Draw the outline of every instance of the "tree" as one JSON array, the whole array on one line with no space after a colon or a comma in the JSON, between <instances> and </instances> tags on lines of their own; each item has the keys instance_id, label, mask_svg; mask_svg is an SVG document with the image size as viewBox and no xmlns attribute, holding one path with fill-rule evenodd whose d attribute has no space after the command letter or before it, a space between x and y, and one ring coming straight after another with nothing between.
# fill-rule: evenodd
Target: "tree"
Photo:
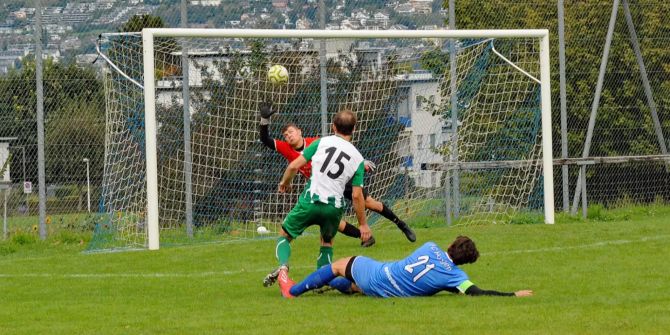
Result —
<instances>
[{"instance_id":1,"label":"tree","mask_svg":"<svg viewBox=\"0 0 670 335\"><path fill-rule=\"evenodd\" d=\"M180 56L175 54L180 48L174 38L159 37L154 39L154 50L156 74L156 78L159 79L166 77L181 75L181 65ZM162 28L166 27L165 23L161 17L148 14L142 15L135 15L119 28L119 32L140 32L145 28ZM125 57L132 54L141 55L141 39L129 37L128 39L118 39L113 42L113 49L109 51L110 57ZM126 50L130 48L140 51L139 54L135 51Z\"/></svg>"},{"instance_id":2,"label":"tree","mask_svg":"<svg viewBox=\"0 0 670 335\"><path fill-rule=\"evenodd\" d=\"M651 121L650 113L623 13L623 8L619 8L619 14L615 28L590 152L591 156L641 155L659 154L660 150ZM589 119L612 4L592 0L576 2L565 7L566 69L568 125L568 151L570 157L581 156L585 141L587 124ZM557 8L555 3L538 0L512 3L503 2L463 0L458 2L456 8L456 26L460 29L521 29L548 28L550 32L552 87L554 156L560 155L560 130L558 42L557 29ZM668 100L663 93L670 85L670 56L665 45L656 41L670 31L670 22L664 19L669 13L667 6L641 6L631 5L631 11L656 101L659 106L667 106ZM659 187L648 183L668 180L667 171L660 165L645 165L644 171L639 170L639 165L632 164L625 166L621 165L611 168L600 167L592 169L588 177L594 180L608 180L614 172L630 179L620 189L608 183L602 194L594 192L588 196L595 201L609 201L623 194L633 194L646 187ZM659 112L666 139L670 128L670 118L663 116L665 109L660 107ZM654 191L639 195L652 202ZM577 169L572 169L571 178L576 178Z\"/></svg>"},{"instance_id":3,"label":"tree","mask_svg":"<svg viewBox=\"0 0 670 335\"><path fill-rule=\"evenodd\" d=\"M102 174L102 161L104 150L104 100L102 83L93 70L79 67L73 64L66 65L47 59L44 63L45 154L47 183L61 184L70 182L81 183L85 182L85 173L81 173L82 157L91 158L91 178L96 181ZM3 125L0 129L0 137L17 137L16 146L24 146L26 155L26 179L37 180L37 141L35 77L35 63L33 58L25 58L22 62L20 69L11 71L4 80L0 81L0 119Z\"/></svg>"},{"instance_id":4,"label":"tree","mask_svg":"<svg viewBox=\"0 0 670 335\"><path fill-rule=\"evenodd\" d=\"M165 28L165 22L161 17L148 14L144 14L142 15L135 15L131 18L119 28L119 32L141 32L145 28Z\"/></svg>"}]
</instances>

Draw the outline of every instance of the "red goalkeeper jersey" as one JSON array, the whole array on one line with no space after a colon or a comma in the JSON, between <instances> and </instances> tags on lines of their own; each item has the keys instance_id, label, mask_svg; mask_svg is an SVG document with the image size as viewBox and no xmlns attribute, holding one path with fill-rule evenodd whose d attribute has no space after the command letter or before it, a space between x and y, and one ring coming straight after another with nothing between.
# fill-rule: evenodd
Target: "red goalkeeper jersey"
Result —
<instances>
[{"instance_id":1,"label":"red goalkeeper jersey","mask_svg":"<svg viewBox=\"0 0 670 335\"><path fill-rule=\"evenodd\" d=\"M291 162L297 158L302 154L302 151L298 151L291 147L287 142L275 139L274 141L276 150L290 162ZM311 162L309 162L301 168L300 168L299 172L308 179L311 177ZM312 142L318 139L318 137L304 137L304 145L303 150L309 146Z\"/></svg>"}]
</instances>

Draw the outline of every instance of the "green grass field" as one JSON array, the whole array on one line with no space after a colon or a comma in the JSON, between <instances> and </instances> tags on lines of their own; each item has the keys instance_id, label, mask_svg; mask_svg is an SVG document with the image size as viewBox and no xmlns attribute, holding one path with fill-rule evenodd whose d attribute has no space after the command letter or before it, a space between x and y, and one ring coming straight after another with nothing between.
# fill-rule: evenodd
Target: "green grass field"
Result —
<instances>
[{"instance_id":1,"label":"green grass field","mask_svg":"<svg viewBox=\"0 0 670 335\"><path fill-rule=\"evenodd\" d=\"M458 234L468 235L475 240L482 255L478 263L462 266L474 283L483 288L504 290L533 289L536 295L529 298L469 297L443 293L427 298L382 299L359 296L346 296L331 292L319 295L310 293L292 301L281 298L277 287L265 288L260 284L263 276L275 267L273 239L223 244L217 243L134 252L86 254L80 240L89 238L85 235L60 235L43 242L23 237L0 243L0 334L395 334L517 334L521 333L588 334L663 334L670 330L670 287L668 257L670 253L670 207L650 206L608 212L600 209L587 221L560 215L555 225L527 224L417 229L418 242L411 245L398 230L386 228L376 231L377 245L368 249L359 248L357 240L339 236L334 256L361 254L384 260L401 259L423 242L434 240L445 247ZM318 237L312 233L294 241L291 276L299 280L313 270L318 249Z\"/></svg>"}]
</instances>

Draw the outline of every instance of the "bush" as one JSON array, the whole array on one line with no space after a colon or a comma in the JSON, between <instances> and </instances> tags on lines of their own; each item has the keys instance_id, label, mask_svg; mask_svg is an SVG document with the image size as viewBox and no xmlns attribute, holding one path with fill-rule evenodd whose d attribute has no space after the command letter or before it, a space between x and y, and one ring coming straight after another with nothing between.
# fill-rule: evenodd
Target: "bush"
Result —
<instances>
[{"instance_id":1,"label":"bush","mask_svg":"<svg viewBox=\"0 0 670 335\"><path fill-rule=\"evenodd\" d=\"M12 237L11 242L15 244L22 245L35 244L38 240L37 236L35 234L31 234L22 232L18 232Z\"/></svg>"}]
</instances>

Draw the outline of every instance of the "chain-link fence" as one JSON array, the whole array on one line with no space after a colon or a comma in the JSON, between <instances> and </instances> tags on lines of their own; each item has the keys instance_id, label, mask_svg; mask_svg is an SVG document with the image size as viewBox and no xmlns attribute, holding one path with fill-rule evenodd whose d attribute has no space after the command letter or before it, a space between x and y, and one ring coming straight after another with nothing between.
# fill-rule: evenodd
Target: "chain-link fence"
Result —
<instances>
[{"instance_id":1,"label":"chain-link fence","mask_svg":"<svg viewBox=\"0 0 670 335\"><path fill-rule=\"evenodd\" d=\"M670 130L670 112L668 104L668 59L670 52L665 46L668 42L668 25L665 19L670 9L670 3L662 1L573 1L498 1L494 2L458 1L455 9L458 29L549 28L551 35L552 69L552 86L554 158L583 157L621 157L616 161L604 159L586 168L586 181L589 201L606 205L627 202L667 201L670 197L670 177L667 158L659 160L647 156L666 155ZM573 164L566 179L560 167L555 169L555 177L557 208L572 206L579 203L575 195L579 167ZM565 99L561 99L560 38L564 38L564 71ZM564 37L559 36L559 20L562 15L564 22Z\"/></svg>"},{"instance_id":2,"label":"chain-link fence","mask_svg":"<svg viewBox=\"0 0 670 335\"><path fill-rule=\"evenodd\" d=\"M11 190L6 192L9 230L39 230L38 220L41 202L44 234L57 224L79 229L90 229L94 221L89 212L97 213L101 197L105 141L105 105L100 63L96 50L97 37L104 32L135 31L144 26L225 28L325 29L440 29L448 26L448 1L416 0L405 1L279 0L265 1L181 0L10 0L0 3L0 143L9 143L8 159L11 172ZM549 28L551 35L554 158L603 157L627 157L621 162L590 165L585 170L589 201L600 203L667 201L670 196L670 177L667 157L652 161L650 156L666 155L670 130L670 75L669 24L670 4L661 0L638 1L486 1L462 0L455 3L455 26L459 29L500 29ZM566 208L575 201L578 167L570 159L569 171L565 178L560 164L555 169L556 208ZM559 25L561 14L564 18L565 99L561 99ZM599 75L611 24L611 45L601 81ZM134 15L155 15L161 20L141 19L130 20ZM39 143L38 122L43 119L43 143ZM43 174L43 197L39 195L40 174ZM43 63L36 62L36 51L41 51ZM42 172L39 168L41 158L45 164Z\"/></svg>"}]
</instances>

